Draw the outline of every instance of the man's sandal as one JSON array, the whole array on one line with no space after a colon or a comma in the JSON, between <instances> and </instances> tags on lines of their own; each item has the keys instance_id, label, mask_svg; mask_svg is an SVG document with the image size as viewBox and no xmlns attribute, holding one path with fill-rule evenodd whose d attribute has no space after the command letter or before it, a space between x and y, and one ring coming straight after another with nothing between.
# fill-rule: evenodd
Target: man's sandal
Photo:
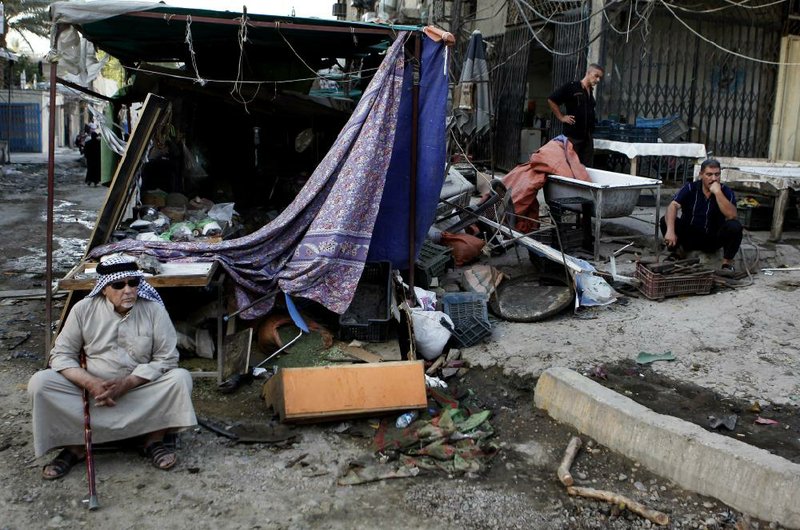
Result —
<instances>
[{"instance_id":1,"label":"man's sandal","mask_svg":"<svg viewBox=\"0 0 800 530\"><path fill-rule=\"evenodd\" d=\"M165 446L163 442L158 441L152 443L143 449L145 454L150 460L153 466L159 469L166 470L170 469L176 464L177 460L175 451Z\"/></svg>"},{"instance_id":2,"label":"man's sandal","mask_svg":"<svg viewBox=\"0 0 800 530\"><path fill-rule=\"evenodd\" d=\"M67 448L63 448L57 455L56 457L43 467L42 472L43 479L48 480L52 480L61 478L69 472L73 466L85 460L85 458L76 454ZM49 475L44 472L49 468L56 472L54 475Z\"/></svg>"}]
</instances>

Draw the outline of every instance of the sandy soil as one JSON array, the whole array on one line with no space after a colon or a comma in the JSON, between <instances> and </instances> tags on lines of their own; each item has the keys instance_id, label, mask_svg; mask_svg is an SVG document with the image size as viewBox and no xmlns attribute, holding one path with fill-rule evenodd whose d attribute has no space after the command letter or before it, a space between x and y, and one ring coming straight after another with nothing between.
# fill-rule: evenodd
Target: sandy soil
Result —
<instances>
[{"instance_id":1,"label":"sandy soil","mask_svg":"<svg viewBox=\"0 0 800 530\"><path fill-rule=\"evenodd\" d=\"M486 408L491 408L500 451L487 472L473 477L422 473L417 477L342 488L335 482L353 459L371 459L369 420L290 428L291 441L275 444L240 444L199 427L181 435L178 467L169 472L158 472L133 450L99 450L96 460L101 511L88 512L80 502L86 494L86 477L80 465L61 481L40 480L41 461L33 459L30 426L30 406L25 387L28 377L43 365L43 300L3 299L0 306L0 528L434 528L650 528L650 522L614 507L566 496L554 473L570 435L576 434L532 408L535 377L549 366L568 366L590 375L601 364L609 374L606 383L635 398L657 404L664 393L693 383L708 390L704 406L710 411L723 399L728 410L758 400L763 409L795 417L800 393L796 291L800 281L795 273L756 276L753 285L702 296L652 301L640 298L532 324L497 323L491 340L463 351L473 367L462 380L451 382L473 391ZM621 492L669 514L672 528L733 528L748 518L714 500L693 495L601 446L581 453L572 468L579 484ZM44 210L44 166L11 165L0 179L2 254L1 290L43 288ZM85 187L75 156L63 156L58 166L56 270L62 275L77 261L106 189ZM231 427L276 427L260 399L258 383L227 397L219 394L210 380L197 380L194 397L198 414ZM762 243L762 265L800 265L796 234L789 233L785 244L771 247ZM641 351L659 353L670 350L678 359L631 372L631 360ZM800 438L797 422L782 426L787 443ZM768 528L765 522L752 521L752 528ZM700 409L692 420L701 422L704 414ZM513 272L513 260L505 265Z\"/></svg>"}]
</instances>

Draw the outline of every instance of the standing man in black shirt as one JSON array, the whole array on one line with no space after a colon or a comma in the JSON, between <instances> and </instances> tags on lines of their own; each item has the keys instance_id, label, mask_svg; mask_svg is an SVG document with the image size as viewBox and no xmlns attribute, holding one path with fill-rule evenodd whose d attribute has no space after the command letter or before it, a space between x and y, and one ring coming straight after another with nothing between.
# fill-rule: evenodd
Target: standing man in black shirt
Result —
<instances>
[{"instance_id":1,"label":"standing man in black shirt","mask_svg":"<svg viewBox=\"0 0 800 530\"><path fill-rule=\"evenodd\" d=\"M602 79L604 75L604 69L599 65L594 63L589 65L583 79L565 84L553 92L548 99L548 105L557 119L564 124L563 131L571 142L582 163L586 166L591 166L593 162L593 133L596 121L595 110L596 103L593 94L593 89ZM565 108L566 112L562 114L561 109L562 104Z\"/></svg>"}]
</instances>

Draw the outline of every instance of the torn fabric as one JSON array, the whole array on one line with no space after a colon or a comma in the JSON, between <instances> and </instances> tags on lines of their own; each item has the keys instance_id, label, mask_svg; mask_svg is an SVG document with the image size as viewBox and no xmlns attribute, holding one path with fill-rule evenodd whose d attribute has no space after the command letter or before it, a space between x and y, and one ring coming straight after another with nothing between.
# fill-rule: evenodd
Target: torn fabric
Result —
<instances>
[{"instance_id":1,"label":"torn fabric","mask_svg":"<svg viewBox=\"0 0 800 530\"><path fill-rule=\"evenodd\" d=\"M124 240L95 248L88 255L94 258L114 252L147 253L163 260L206 261L218 260L233 281L237 308L249 305L277 286L284 293L316 301L340 315L350 305L364 266L381 200L393 146L404 71L404 44L408 33L402 31L389 50L358 105L331 148L294 201L274 220L250 235L216 244ZM272 298L257 303L240 314L244 319L255 319L269 312L274 303Z\"/></svg>"}]
</instances>

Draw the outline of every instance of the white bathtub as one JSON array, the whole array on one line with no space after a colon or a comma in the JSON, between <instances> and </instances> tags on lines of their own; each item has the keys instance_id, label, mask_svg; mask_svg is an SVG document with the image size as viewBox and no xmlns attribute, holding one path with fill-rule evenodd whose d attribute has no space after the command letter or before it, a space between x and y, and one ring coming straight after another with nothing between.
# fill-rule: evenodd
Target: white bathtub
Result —
<instances>
[{"instance_id":1,"label":"white bathtub","mask_svg":"<svg viewBox=\"0 0 800 530\"><path fill-rule=\"evenodd\" d=\"M544 190L545 199L548 203L554 199L577 197L593 200L595 204L595 215L604 218L612 218L628 216L634 211L641 190L648 189L659 190L661 185L660 180L595 169L586 168L592 181L588 182L556 175L548 175Z\"/></svg>"},{"instance_id":2,"label":"white bathtub","mask_svg":"<svg viewBox=\"0 0 800 530\"><path fill-rule=\"evenodd\" d=\"M660 180L595 169L587 168L588 174L593 181L589 182L556 175L548 175L544 190L545 199L548 203L555 199L578 197L592 200L594 204L594 216L596 220L594 228L594 260L599 261L600 252L601 223L603 218L611 218L622 217L632 214L641 191L645 189L655 190L656 198L654 221L654 244L658 243L658 222L660 214Z\"/></svg>"}]
</instances>

